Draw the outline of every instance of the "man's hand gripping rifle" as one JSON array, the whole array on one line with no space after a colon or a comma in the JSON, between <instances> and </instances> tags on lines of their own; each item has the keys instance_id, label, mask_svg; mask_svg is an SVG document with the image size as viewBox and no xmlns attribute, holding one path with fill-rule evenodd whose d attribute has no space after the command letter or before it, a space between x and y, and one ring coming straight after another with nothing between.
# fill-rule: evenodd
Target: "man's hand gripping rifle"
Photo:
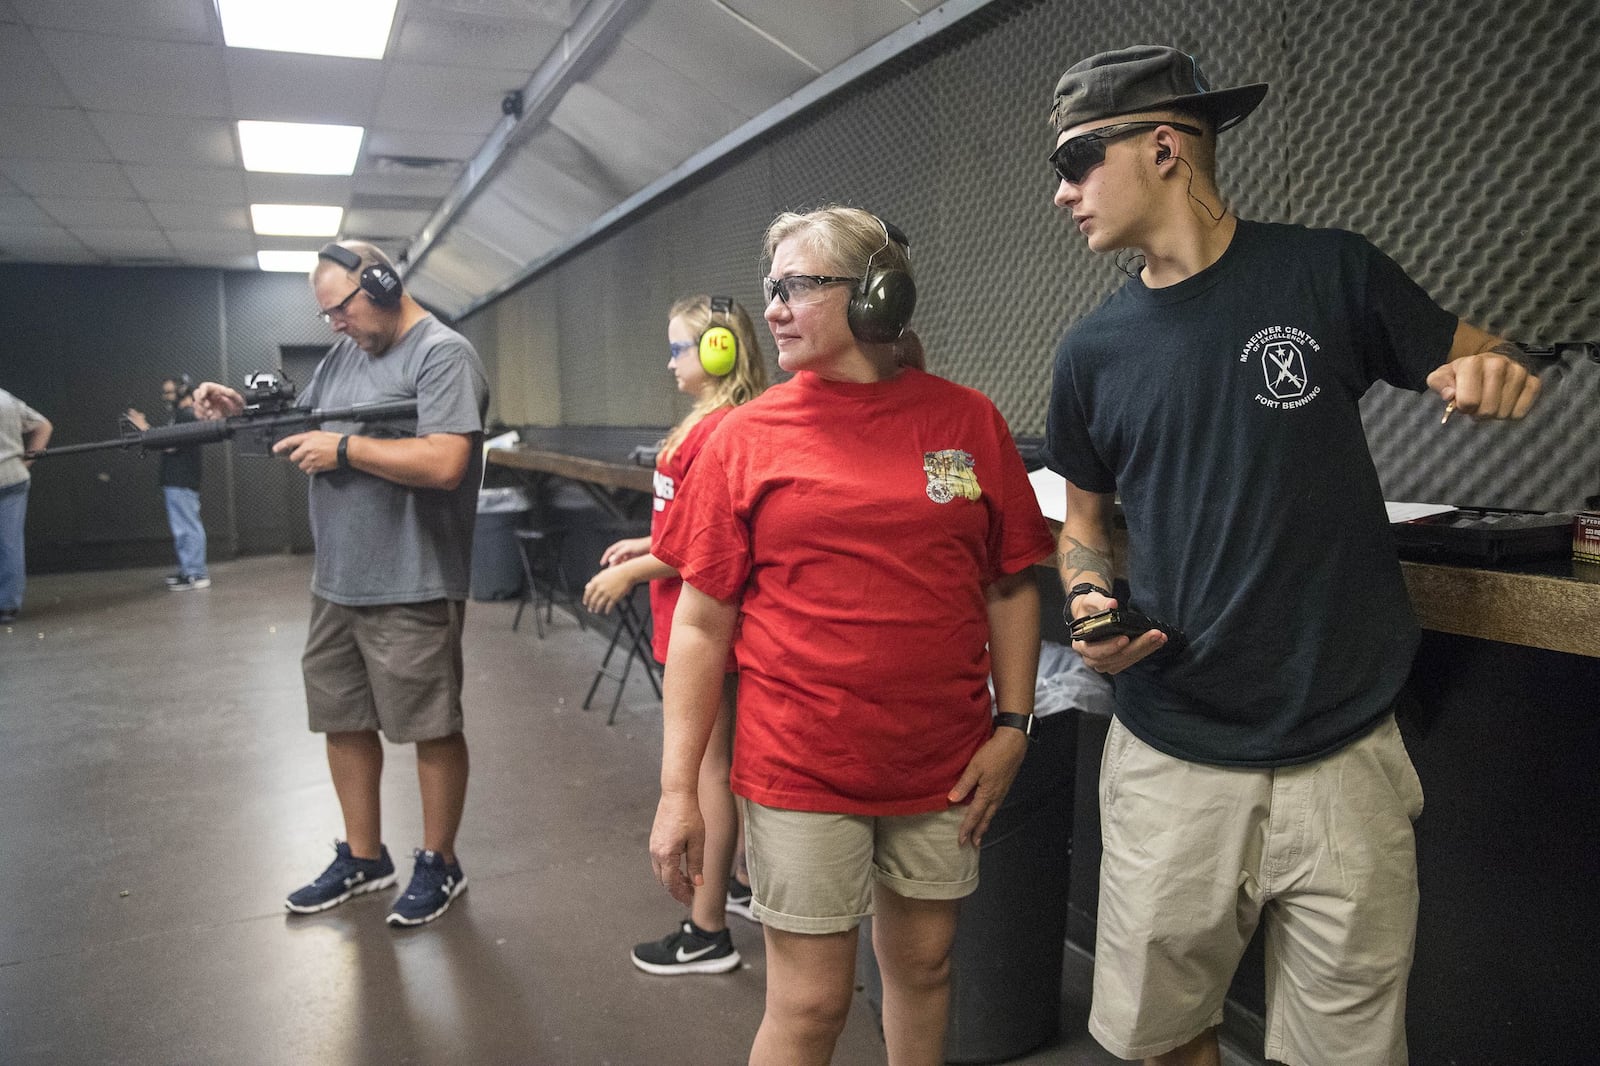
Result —
<instances>
[{"instance_id":1,"label":"man's hand gripping rifle","mask_svg":"<svg viewBox=\"0 0 1600 1066\"><path fill-rule=\"evenodd\" d=\"M416 417L417 406L414 400L361 404L338 408L305 409L294 406L295 386L286 376L261 371L247 377L246 387L238 393L243 402L242 412L234 416L156 427L141 431L123 415L120 438L89 443L59 446L26 453L28 459L114 449L136 449L145 452L212 443L238 437L242 453L268 455L275 440L321 426L325 422L377 422Z\"/></svg>"}]
</instances>

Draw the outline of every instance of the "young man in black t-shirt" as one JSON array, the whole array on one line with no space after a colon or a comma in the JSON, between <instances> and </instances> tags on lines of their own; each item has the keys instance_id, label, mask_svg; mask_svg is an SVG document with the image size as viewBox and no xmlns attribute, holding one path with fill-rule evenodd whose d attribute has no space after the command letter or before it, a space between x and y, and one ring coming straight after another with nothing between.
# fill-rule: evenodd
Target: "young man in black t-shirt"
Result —
<instances>
[{"instance_id":1,"label":"young man in black t-shirt","mask_svg":"<svg viewBox=\"0 0 1600 1066\"><path fill-rule=\"evenodd\" d=\"M1144 264L1126 285L1065 335L1055 361L1045 461L1067 479L1068 511L1060 542L1061 574L1075 619L1113 606L1112 501L1120 495L1129 536L1131 601L1171 630L1074 645L1093 668L1116 676L1117 712L1102 765L1104 839L1091 1032L1116 1055L1178 1065L1219 1062L1215 1030L1232 973L1259 919L1268 918L1267 1056L1288 1063L1405 1062L1404 1008L1417 905L1413 822L1423 798L1391 713L1418 639L1359 414L1358 399L1375 380L1438 393L1446 409L1479 418L1522 418L1540 390L1514 347L1444 312L1389 259L1354 233L1245 222L1231 214L1214 181L1215 138L1262 102L1265 84L1211 91L1194 58L1169 48L1142 46L1096 55L1068 69L1055 90L1057 203L1097 252L1137 251Z\"/></svg>"},{"instance_id":2,"label":"young man in black t-shirt","mask_svg":"<svg viewBox=\"0 0 1600 1066\"><path fill-rule=\"evenodd\" d=\"M206 533L200 514L201 448L198 444L163 449L160 457L159 476L178 561L178 571L164 580L171 591L181 591L207 588L211 585L206 560ZM172 425L195 421L191 383L186 375L166 378L162 384L163 398L172 409ZM129 422L142 431L150 427L142 412L130 408L126 413Z\"/></svg>"}]
</instances>

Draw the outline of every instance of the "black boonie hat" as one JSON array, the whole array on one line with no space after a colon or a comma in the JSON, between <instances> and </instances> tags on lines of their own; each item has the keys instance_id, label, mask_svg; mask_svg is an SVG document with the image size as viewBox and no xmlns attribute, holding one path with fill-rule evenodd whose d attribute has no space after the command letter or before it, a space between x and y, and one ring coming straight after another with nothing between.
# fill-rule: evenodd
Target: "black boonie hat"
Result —
<instances>
[{"instance_id":1,"label":"black boonie hat","mask_svg":"<svg viewBox=\"0 0 1600 1066\"><path fill-rule=\"evenodd\" d=\"M1097 119L1154 110L1177 109L1200 115L1210 120L1217 133L1239 123L1259 105L1269 88L1264 82L1213 91L1194 57L1165 46L1141 45L1096 54L1070 67L1060 78L1055 88L1055 120L1060 131Z\"/></svg>"}]
</instances>

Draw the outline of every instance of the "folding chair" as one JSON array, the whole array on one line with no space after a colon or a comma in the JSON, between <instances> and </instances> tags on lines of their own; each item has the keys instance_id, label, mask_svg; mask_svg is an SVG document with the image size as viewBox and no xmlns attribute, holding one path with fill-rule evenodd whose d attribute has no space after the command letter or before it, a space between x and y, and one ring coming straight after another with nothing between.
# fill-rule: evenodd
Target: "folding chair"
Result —
<instances>
[{"instance_id":1,"label":"folding chair","mask_svg":"<svg viewBox=\"0 0 1600 1066\"><path fill-rule=\"evenodd\" d=\"M532 604L538 638L544 639L545 625L553 621L553 609L558 600L571 611L581 629L586 629L584 610L573 593L560 557L563 532L557 529L518 529L516 533L524 578L523 592L513 619L513 632L518 629L524 608ZM544 613L540 618L541 605Z\"/></svg>"},{"instance_id":2,"label":"folding chair","mask_svg":"<svg viewBox=\"0 0 1600 1066\"><path fill-rule=\"evenodd\" d=\"M615 611L617 618L616 625L599 668L583 703L583 709L589 709L600 682L604 679L615 680L617 687L607 721L608 726L613 724L629 676L635 660L640 662L657 698L661 699L662 691L658 677L659 665L654 661L651 650L650 620L647 613L641 614L635 603L634 597L631 593L618 601ZM622 656L620 672L612 664L613 657L620 649Z\"/></svg>"}]
</instances>

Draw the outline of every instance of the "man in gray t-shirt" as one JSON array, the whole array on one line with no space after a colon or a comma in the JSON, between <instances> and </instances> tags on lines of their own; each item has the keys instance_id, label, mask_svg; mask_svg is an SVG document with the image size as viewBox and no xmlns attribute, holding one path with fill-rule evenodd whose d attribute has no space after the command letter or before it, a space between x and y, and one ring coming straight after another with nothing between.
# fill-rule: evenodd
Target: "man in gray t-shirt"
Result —
<instances>
[{"instance_id":1,"label":"man in gray t-shirt","mask_svg":"<svg viewBox=\"0 0 1600 1066\"><path fill-rule=\"evenodd\" d=\"M311 729L325 734L329 764L345 823L346 840L336 844L336 859L317 879L289 895L285 905L292 913L314 913L394 883L397 874L381 836L379 791L383 741L416 744L424 839L408 889L396 900L386 920L396 926L420 925L441 915L467 884L454 850L468 779L468 752L463 732L461 635L488 397L487 379L478 356L466 338L441 324L405 292L391 262L376 247L359 241L323 247L310 280L319 308L340 338L319 365L299 402L314 409L415 399L416 419L365 424L336 422L282 439L273 448L310 475L310 514L316 554L312 585L312 616L302 663ZM222 417L242 410L242 396L223 386L208 382L195 391L200 417Z\"/></svg>"}]
</instances>

